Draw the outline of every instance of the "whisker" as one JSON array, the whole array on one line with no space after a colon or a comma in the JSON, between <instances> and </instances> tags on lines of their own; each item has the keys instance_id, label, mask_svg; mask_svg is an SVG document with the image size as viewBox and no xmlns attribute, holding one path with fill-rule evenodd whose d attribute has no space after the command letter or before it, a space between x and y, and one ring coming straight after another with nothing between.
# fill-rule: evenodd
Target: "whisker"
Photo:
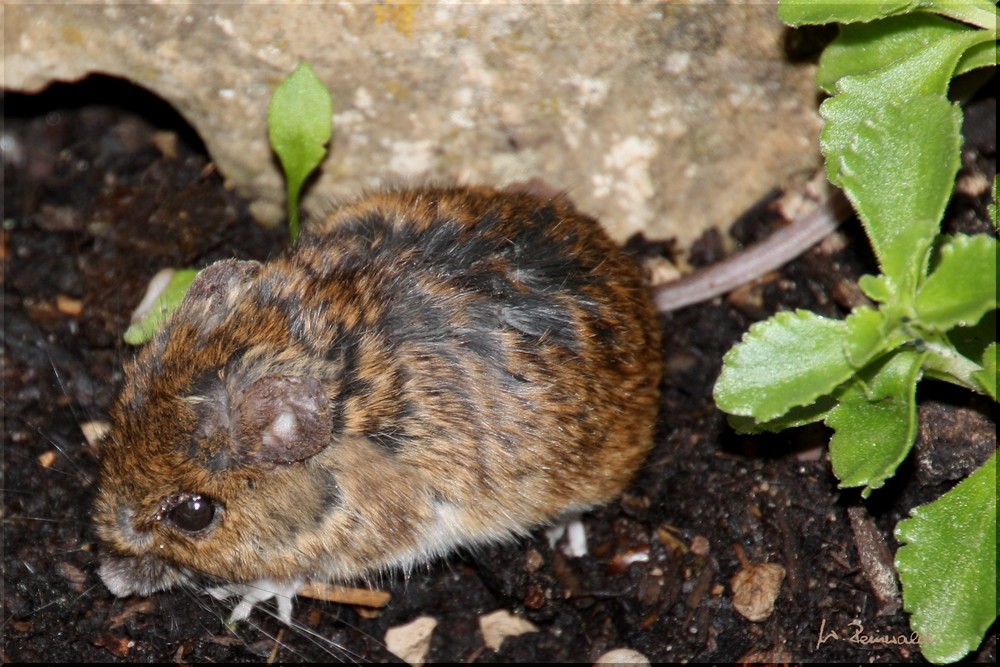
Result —
<instances>
[{"instance_id":1,"label":"whisker","mask_svg":"<svg viewBox=\"0 0 1000 667\"><path fill-rule=\"evenodd\" d=\"M257 620L260 614L265 614L281 624L281 629L290 631L321 650L327 655L340 660L347 659L357 662L365 662L364 656L338 643L314 629L292 618L290 623L286 625L276 610L278 606L276 595L271 604L259 603L254 606L252 615L243 621L247 626L275 643L275 650L283 648L304 659L306 656L280 631L273 633ZM367 636L383 649L388 650L383 642L369 635L360 627L344 619L338 612L332 617L312 600L308 598L297 598L301 601L308 601L312 608L331 620L356 633ZM185 587L185 593L195 599L200 606L209 610L210 601L190 588ZM273 592L265 587L249 583L243 585L264 592ZM212 608L212 613L220 619L226 627L231 629L226 619L222 617L216 609ZM339 611L344 606L335 604L332 608Z\"/></svg>"},{"instance_id":2,"label":"whisker","mask_svg":"<svg viewBox=\"0 0 1000 667\"><path fill-rule=\"evenodd\" d=\"M33 432L40 440L53 448L60 455L60 459L69 463L74 469L76 476L81 477L82 481L87 484L92 482L91 476L86 472L70 453L71 445L63 440L62 434L56 433L47 433L39 426L18 415L13 416L26 428ZM73 477L73 473L50 466L45 466L33 459L47 471ZM20 451L12 451L9 455L25 460L34 460ZM3 408L7 411L8 401L2 400ZM80 451L83 447L77 447L75 451ZM83 436L81 431L80 437L82 442ZM77 424L80 424L79 420L75 420Z\"/></svg>"},{"instance_id":3,"label":"whisker","mask_svg":"<svg viewBox=\"0 0 1000 667\"><path fill-rule=\"evenodd\" d=\"M354 652L326 637L317 631L292 619L292 624L287 627L309 641L315 646L321 649L328 655L339 658L348 657L352 660L363 661L363 656ZM290 650L297 655L301 655L294 647L283 641L280 631L277 636L272 636L261 626L255 622L250 622L252 627L274 641L281 647ZM337 620L345 626L362 633L359 628L338 618ZM280 621L277 615L268 608L263 611L273 618Z\"/></svg>"},{"instance_id":4,"label":"whisker","mask_svg":"<svg viewBox=\"0 0 1000 667\"><path fill-rule=\"evenodd\" d=\"M73 522L63 518L38 517L28 516L18 516L5 517L4 523L15 521L23 520L57 524L64 525L74 525L89 526L89 522L85 522L81 521Z\"/></svg>"},{"instance_id":5,"label":"whisker","mask_svg":"<svg viewBox=\"0 0 1000 667\"><path fill-rule=\"evenodd\" d=\"M92 592L101 588L101 584L94 584L83 591L76 596L70 603L74 605L78 603L85 598L89 597Z\"/></svg>"}]
</instances>

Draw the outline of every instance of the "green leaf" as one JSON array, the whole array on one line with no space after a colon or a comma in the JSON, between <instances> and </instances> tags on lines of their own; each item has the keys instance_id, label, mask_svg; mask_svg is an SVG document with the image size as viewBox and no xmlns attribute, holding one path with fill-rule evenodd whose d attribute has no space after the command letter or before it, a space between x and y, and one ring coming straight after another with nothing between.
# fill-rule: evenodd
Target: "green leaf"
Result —
<instances>
[{"instance_id":1,"label":"green leaf","mask_svg":"<svg viewBox=\"0 0 1000 667\"><path fill-rule=\"evenodd\" d=\"M733 415L728 416L728 421L733 428L740 433L779 432L789 428L799 427L824 420L829 413L837 404L836 399L828 395L820 397L810 405L793 407L777 419L759 422L752 417Z\"/></svg>"},{"instance_id":2,"label":"green leaf","mask_svg":"<svg viewBox=\"0 0 1000 667\"><path fill-rule=\"evenodd\" d=\"M808 25L813 24L867 22L900 14L920 10L939 13L984 29L996 29L996 6L986 0L782 0L779 9L779 19L791 25Z\"/></svg>"},{"instance_id":3,"label":"green leaf","mask_svg":"<svg viewBox=\"0 0 1000 667\"><path fill-rule=\"evenodd\" d=\"M869 74L841 77L837 83L838 95L827 100L821 106L820 111L826 122L821 133L821 148L827 159L828 176L835 185L842 185L839 158L852 143L860 127L878 111L888 105L915 95L945 96L951 78L958 62L966 50L979 43L993 41L989 32L980 30L956 33L942 38L911 56L897 61L890 66Z\"/></svg>"},{"instance_id":4,"label":"green leaf","mask_svg":"<svg viewBox=\"0 0 1000 667\"><path fill-rule=\"evenodd\" d=\"M307 177L320 163L326 154L325 146L332 136L332 102L329 92L316 76L308 63L303 62L275 90L270 103L268 114L269 139L272 147L280 160L286 176L291 240L295 241L298 235L298 202L301 188Z\"/></svg>"},{"instance_id":5,"label":"green leaf","mask_svg":"<svg viewBox=\"0 0 1000 667\"><path fill-rule=\"evenodd\" d=\"M879 303L887 303L895 299L896 293L896 289L891 280L886 276L881 274L877 276L869 275L862 275L858 283L860 288L866 296Z\"/></svg>"},{"instance_id":6,"label":"green leaf","mask_svg":"<svg viewBox=\"0 0 1000 667\"><path fill-rule=\"evenodd\" d=\"M998 378L997 355L997 343L993 342L984 352L982 360L982 370L974 373L974 377L980 384L984 391L996 401L998 400L997 390Z\"/></svg>"},{"instance_id":7,"label":"green leaf","mask_svg":"<svg viewBox=\"0 0 1000 667\"><path fill-rule=\"evenodd\" d=\"M812 25L838 22L842 23L865 22L901 13L920 6L920 2L916 0L883 0L863 2L856 0L847 0L820 2L813 0L781 0L778 15L782 21L791 25Z\"/></svg>"},{"instance_id":8,"label":"green leaf","mask_svg":"<svg viewBox=\"0 0 1000 667\"><path fill-rule=\"evenodd\" d=\"M793 407L811 405L816 399L829 393L853 374L855 369L848 363L843 351L843 341L849 327L844 321L828 319L807 311L799 310L793 313L783 311L768 320L754 324L739 343L725 355L723 369L714 389L715 400L721 409L733 415L751 416L760 422L768 422L788 412Z\"/></svg>"},{"instance_id":9,"label":"green leaf","mask_svg":"<svg viewBox=\"0 0 1000 667\"><path fill-rule=\"evenodd\" d=\"M953 328L946 332L945 339L958 353L969 359L980 359L988 346L997 340L997 310L980 318L977 323L969 326Z\"/></svg>"},{"instance_id":10,"label":"green leaf","mask_svg":"<svg viewBox=\"0 0 1000 667\"><path fill-rule=\"evenodd\" d=\"M168 284L160 296L142 317L128 328L122 337L128 345L139 345L149 340L160 329L171 313L179 306L191 284L199 272L195 269L175 270Z\"/></svg>"},{"instance_id":11,"label":"green leaf","mask_svg":"<svg viewBox=\"0 0 1000 667\"><path fill-rule=\"evenodd\" d=\"M997 497L997 456L995 452L987 463L934 502L915 508L909 518L898 523L895 536L904 544L896 553L896 565L903 587L904 608L911 613L911 626L923 639L921 649L927 659L938 664L955 662L977 647L997 615L996 581Z\"/></svg>"},{"instance_id":12,"label":"green leaf","mask_svg":"<svg viewBox=\"0 0 1000 667\"><path fill-rule=\"evenodd\" d=\"M894 472L909 452L916 437L918 425L915 398L915 391L924 355L911 351L903 351L890 355L884 363L867 368L838 393L839 405L830 412L825 421L835 432L830 444L831 463L842 487L866 486L862 496L867 497L871 490L881 487Z\"/></svg>"},{"instance_id":13,"label":"green leaf","mask_svg":"<svg viewBox=\"0 0 1000 667\"><path fill-rule=\"evenodd\" d=\"M981 391L980 383L975 379L975 374L982 371L982 367L975 361L958 350L952 341L953 336L947 336L934 332L926 332L927 334L920 342L922 348L929 352L924 364L924 372L927 377L941 380L976 391ZM973 357L978 358L978 354Z\"/></svg>"},{"instance_id":14,"label":"green leaf","mask_svg":"<svg viewBox=\"0 0 1000 667\"><path fill-rule=\"evenodd\" d=\"M993 44L986 42L972 46L965 52L956 67L955 76L957 76L979 68L990 67L996 67L1000 53L1000 48L995 41Z\"/></svg>"},{"instance_id":15,"label":"green leaf","mask_svg":"<svg viewBox=\"0 0 1000 667\"><path fill-rule=\"evenodd\" d=\"M922 0L922 5L930 11L936 12L948 17L983 29L995 31L998 23L998 11L995 3L988 0Z\"/></svg>"},{"instance_id":16,"label":"green leaf","mask_svg":"<svg viewBox=\"0 0 1000 667\"><path fill-rule=\"evenodd\" d=\"M966 26L933 14L918 12L885 18L871 23L842 25L839 36L823 51L817 72L817 84L828 93L834 93L836 82L844 76L869 74L886 67L897 61L911 56L941 38L957 32L964 33L970 29Z\"/></svg>"},{"instance_id":17,"label":"green leaf","mask_svg":"<svg viewBox=\"0 0 1000 667\"><path fill-rule=\"evenodd\" d=\"M973 236L961 235L955 236L943 245L939 263L918 292L915 303L916 311L921 324L943 332L955 326L975 325L986 312L997 309L997 254L1000 247L996 239L983 234Z\"/></svg>"},{"instance_id":18,"label":"green leaf","mask_svg":"<svg viewBox=\"0 0 1000 667\"><path fill-rule=\"evenodd\" d=\"M850 364L855 368L860 369L872 359L896 347L905 341L906 337L898 329L897 323L889 320L885 311L863 307L855 309L846 320L848 330L845 337L844 352Z\"/></svg>"},{"instance_id":19,"label":"green leaf","mask_svg":"<svg viewBox=\"0 0 1000 667\"><path fill-rule=\"evenodd\" d=\"M960 164L960 144L961 110L942 97L920 95L898 102L893 102L878 110L856 127L856 135L837 160L843 188L861 217L882 270L899 288L899 298L910 299L921 277L925 274L930 249L936 234Z\"/></svg>"}]
</instances>

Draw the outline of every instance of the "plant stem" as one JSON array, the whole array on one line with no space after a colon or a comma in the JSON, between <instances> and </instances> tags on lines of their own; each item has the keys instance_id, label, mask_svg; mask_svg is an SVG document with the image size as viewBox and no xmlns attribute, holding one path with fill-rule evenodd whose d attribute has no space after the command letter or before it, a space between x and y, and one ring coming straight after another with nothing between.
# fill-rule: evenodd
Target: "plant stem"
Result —
<instances>
[{"instance_id":1,"label":"plant stem","mask_svg":"<svg viewBox=\"0 0 1000 667\"><path fill-rule=\"evenodd\" d=\"M925 368L928 374L963 386L978 393L984 393L979 383L974 379L973 374L983 369L980 365L957 352L948 342L936 340L924 340L925 348L929 353L925 361Z\"/></svg>"},{"instance_id":2,"label":"plant stem","mask_svg":"<svg viewBox=\"0 0 1000 667\"><path fill-rule=\"evenodd\" d=\"M299 195L301 187L301 183L293 184L289 180L287 190L287 199L289 226L290 243L294 245L299 235L300 220L299 219Z\"/></svg>"}]
</instances>

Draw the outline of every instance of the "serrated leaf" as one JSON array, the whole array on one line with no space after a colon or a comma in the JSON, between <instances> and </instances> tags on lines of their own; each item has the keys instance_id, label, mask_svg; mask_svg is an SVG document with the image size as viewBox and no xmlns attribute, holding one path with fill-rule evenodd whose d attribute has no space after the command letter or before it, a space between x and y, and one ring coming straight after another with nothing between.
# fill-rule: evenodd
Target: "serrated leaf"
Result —
<instances>
[{"instance_id":1,"label":"serrated leaf","mask_svg":"<svg viewBox=\"0 0 1000 667\"><path fill-rule=\"evenodd\" d=\"M995 452L988 462L936 501L916 508L897 526L896 537L904 544L896 553L896 565L903 587L904 608L911 613L911 627L923 638L921 649L926 659L939 664L955 662L977 647L997 615L996 581L997 497L997 456Z\"/></svg>"},{"instance_id":2,"label":"serrated leaf","mask_svg":"<svg viewBox=\"0 0 1000 667\"><path fill-rule=\"evenodd\" d=\"M977 323L969 326L952 328L946 333L945 340L959 354L971 360L981 358L984 352L989 345L997 340L997 310L980 318Z\"/></svg>"},{"instance_id":3,"label":"serrated leaf","mask_svg":"<svg viewBox=\"0 0 1000 667\"><path fill-rule=\"evenodd\" d=\"M980 384L984 391L996 401L998 400L997 390L998 378L997 355L998 357L997 343L995 342L986 348L983 355L982 362L982 370L975 373L974 377Z\"/></svg>"},{"instance_id":4,"label":"serrated leaf","mask_svg":"<svg viewBox=\"0 0 1000 667\"><path fill-rule=\"evenodd\" d=\"M883 107L915 95L923 95L944 97L959 60L966 50L979 43L991 41L988 31L979 30L956 33L940 39L909 57L899 60L887 67L869 74L841 77L836 86L839 94L827 100L821 105L820 112L826 122L821 133L821 148L827 160L828 176L833 183L840 186L842 180L838 158L850 146L860 126Z\"/></svg>"},{"instance_id":5,"label":"serrated leaf","mask_svg":"<svg viewBox=\"0 0 1000 667\"><path fill-rule=\"evenodd\" d=\"M761 423L774 420L795 407L810 405L818 398L827 394L851 376L854 371L843 353L843 342L848 328L844 321L828 319L807 311L781 312L766 321L754 324L739 343L725 355L722 372L715 385L714 394L717 405L727 413L753 417Z\"/></svg>"},{"instance_id":6,"label":"serrated leaf","mask_svg":"<svg viewBox=\"0 0 1000 667\"><path fill-rule=\"evenodd\" d=\"M876 111L856 128L856 135L837 160L844 190L859 213L883 272L899 287L899 298L911 298L920 278L925 272L930 249L936 234L960 164L960 144L961 110L942 97L922 95L891 103Z\"/></svg>"},{"instance_id":7,"label":"serrated leaf","mask_svg":"<svg viewBox=\"0 0 1000 667\"><path fill-rule=\"evenodd\" d=\"M917 419L915 393L924 355L910 351L902 351L891 355L882 363L866 369L837 393L838 406L831 411L825 421L835 432L830 444L831 464L842 488L864 486L863 496L882 485L892 475L911 449L917 433Z\"/></svg>"},{"instance_id":8,"label":"serrated leaf","mask_svg":"<svg viewBox=\"0 0 1000 667\"><path fill-rule=\"evenodd\" d=\"M770 421L759 422L752 417L729 415L727 420L736 432L743 433L778 432L790 428L799 427L824 420L831 410L836 407L837 403L833 396L820 396L811 405L793 407L780 417Z\"/></svg>"},{"instance_id":9,"label":"serrated leaf","mask_svg":"<svg viewBox=\"0 0 1000 667\"><path fill-rule=\"evenodd\" d=\"M781 0L778 15L782 21L791 25L812 25L838 22L839 23L866 22L904 12L921 5L918 0L883 0L863 2L856 0L833 0L825 2L817 2L813 0Z\"/></svg>"},{"instance_id":10,"label":"serrated leaf","mask_svg":"<svg viewBox=\"0 0 1000 667\"><path fill-rule=\"evenodd\" d=\"M979 68L992 67L996 67L1000 53L1000 47L996 44L983 43L972 46L965 52L956 66L956 70L954 76L958 76Z\"/></svg>"},{"instance_id":11,"label":"serrated leaf","mask_svg":"<svg viewBox=\"0 0 1000 667\"><path fill-rule=\"evenodd\" d=\"M332 103L330 95L325 86L319 80L308 63L303 62L274 90L268 110L268 127L271 146L279 158L286 176L288 195L289 218L292 223L292 241L298 235L298 200L302 185L311 172L319 165L326 153L326 146L332 135Z\"/></svg>"},{"instance_id":12,"label":"serrated leaf","mask_svg":"<svg viewBox=\"0 0 1000 667\"><path fill-rule=\"evenodd\" d=\"M996 239L984 234L974 235L956 235L942 246L939 263L921 287L915 301L915 308L921 324L943 331L959 326L975 325L986 312L997 309L997 254L1000 247Z\"/></svg>"},{"instance_id":13,"label":"serrated leaf","mask_svg":"<svg viewBox=\"0 0 1000 667\"><path fill-rule=\"evenodd\" d=\"M889 277L881 274L877 276L869 275L862 275L858 283L860 288L866 296L879 303L888 303L894 299L896 292L895 287Z\"/></svg>"},{"instance_id":14,"label":"serrated leaf","mask_svg":"<svg viewBox=\"0 0 1000 667\"><path fill-rule=\"evenodd\" d=\"M779 18L790 25L813 25L817 24L866 22L910 12L920 11L937 13L985 29L995 29L997 18L996 6L988 0L792 0L781 0L779 8Z\"/></svg>"},{"instance_id":15,"label":"serrated leaf","mask_svg":"<svg viewBox=\"0 0 1000 667\"><path fill-rule=\"evenodd\" d=\"M824 51L820 59L816 77L817 84L828 93L834 93L836 82L844 76L870 74L913 55L937 40L957 32L967 32L969 27L933 14L917 12L908 14L893 16L869 23L850 24L841 26L840 34Z\"/></svg>"},{"instance_id":16,"label":"serrated leaf","mask_svg":"<svg viewBox=\"0 0 1000 667\"><path fill-rule=\"evenodd\" d=\"M996 3L990 0L921 0L922 6L928 11L932 11L982 29L995 31L998 21L998 12Z\"/></svg>"},{"instance_id":17,"label":"serrated leaf","mask_svg":"<svg viewBox=\"0 0 1000 667\"><path fill-rule=\"evenodd\" d=\"M870 73L843 77L838 82L837 93L851 95L871 106L877 106L880 102L894 101L918 94L940 96L946 93L957 63L964 53L974 45L993 41L989 31L975 30L964 30L946 34L909 56L895 61L883 68Z\"/></svg>"},{"instance_id":18,"label":"serrated leaf","mask_svg":"<svg viewBox=\"0 0 1000 667\"><path fill-rule=\"evenodd\" d=\"M189 287L199 272L195 269L183 269L174 272L167 286L147 314L129 327L123 335L124 341L130 345L140 345L151 339L182 301Z\"/></svg>"},{"instance_id":19,"label":"serrated leaf","mask_svg":"<svg viewBox=\"0 0 1000 667\"><path fill-rule=\"evenodd\" d=\"M862 307L854 310L846 320L848 329L844 345L845 354L849 362L856 368L860 368L870 360L879 355L889 350L899 342L892 339L889 335L890 324L882 311Z\"/></svg>"}]
</instances>

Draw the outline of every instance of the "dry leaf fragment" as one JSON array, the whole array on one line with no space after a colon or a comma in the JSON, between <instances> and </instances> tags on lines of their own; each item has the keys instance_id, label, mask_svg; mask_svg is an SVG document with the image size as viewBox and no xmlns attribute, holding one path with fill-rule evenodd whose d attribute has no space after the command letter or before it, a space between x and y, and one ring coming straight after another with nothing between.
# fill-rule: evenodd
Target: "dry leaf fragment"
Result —
<instances>
[{"instance_id":1,"label":"dry leaf fragment","mask_svg":"<svg viewBox=\"0 0 1000 667\"><path fill-rule=\"evenodd\" d=\"M90 447L95 448L99 446L111 429L111 424L106 421L97 420L85 422L80 426L83 436Z\"/></svg>"},{"instance_id":2,"label":"dry leaf fragment","mask_svg":"<svg viewBox=\"0 0 1000 667\"><path fill-rule=\"evenodd\" d=\"M75 317L81 315L83 308L83 302L79 299L60 294L56 298L56 306L58 311L66 315L73 316Z\"/></svg>"},{"instance_id":3,"label":"dry leaf fragment","mask_svg":"<svg viewBox=\"0 0 1000 667\"><path fill-rule=\"evenodd\" d=\"M648 658L644 655L632 649L622 648L611 650L603 654L595 660L595 665L640 665L647 666L651 664Z\"/></svg>"},{"instance_id":4,"label":"dry leaf fragment","mask_svg":"<svg viewBox=\"0 0 1000 667\"><path fill-rule=\"evenodd\" d=\"M342 586L320 582L310 582L297 592L297 596L343 604L377 608L385 607L391 599L391 594L384 591Z\"/></svg>"},{"instance_id":5,"label":"dry leaf fragment","mask_svg":"<svg viewBox=\"0 0 1000 667\"><path fill-rule=\"evenodd\" d=\"M881 533L870 516L863 507L850 507L847 511L864 575L869 582L878 601L878 616L897 614L901 604L898 581L896 575L893 557Z\"/></svg>"},{"instance_id":6,"label":"dry leaf fragment","mask_svg":"<svg viewBox=\"0 0 1000 667\"><path fill-rule=\"evenodd\" d=\"M402 660L415 667L420 667L425 663L430 647L432 634L437 624L437 620L429 616L422 616L407 624L390 628L385 634L385 644L387 649Z\"/></svg>"},{"instance_id":7,"label":"dry leaf fragment","mask_svg":"<svg viewBox=\"0 0 1000 667\"><path fill-rule=\"evenodd\" d=\"M480 629L484 637L485 645L494 651L498 651L505 638L532 632L536 632L540 629L527 619L515 615L506 610L501 609L491 613L484 615L479 618Z\"/></svg>"},{"instance_id":8,"label":"dry leaf fragment","mask_svg":"<svg viewBox=\"0 0 1000 667\"><path fill-rule=\"evenodd\" d=\"M87 578L85 573L74 565L68 562L62 562L57 565L57 569L60 575L69 583L72 590L77 593L82 593L86 590L87 584Z\"/></svg>"},{"instance_id":9,"label":"dry leaf fragment","mask_svg":"<svg viewBox=\"0 0 1000 667\"><path fill-rule=\"evenodd\" d=\"M49 468L54 465L58 458L57 452L53 450L48 450L37 456L38 463L44 468Z\"/></svg>"},{"instance_id":10,"label":"dry leaf fragment","mask_svg":"<svg viewBox=\"0 0 1000 667\"><path fill-rule=\"evenodd\" d=\"M772 563L749 564L736 573L731 580L731 587L733 591L733 606L742 615L750 621L759 622L766 620L773 612L775 602L786 574L785 568L780 565Z\"/></svg>"}]
</instances>

